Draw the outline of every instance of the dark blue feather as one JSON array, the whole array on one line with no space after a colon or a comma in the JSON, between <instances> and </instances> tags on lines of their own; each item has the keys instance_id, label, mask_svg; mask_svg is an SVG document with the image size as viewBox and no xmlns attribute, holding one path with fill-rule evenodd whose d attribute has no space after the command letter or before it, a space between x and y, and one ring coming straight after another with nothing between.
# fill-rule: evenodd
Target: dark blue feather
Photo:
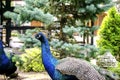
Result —
<instances>
[{"instance_id":1,"label":"dark blue feather","mask_svg":"<svg viewBox=\"0 0 120 80\"><path fill-rule=\"evenodd\" d=\"M6 74L4 75L9 76L16 71L17 67L16 68L15 63L14 61L13 63L11 58L13 57L9 58L7 57L4 51L3 44L1 40L0 41L0 74Z\"/></svg>"}]
</instances>

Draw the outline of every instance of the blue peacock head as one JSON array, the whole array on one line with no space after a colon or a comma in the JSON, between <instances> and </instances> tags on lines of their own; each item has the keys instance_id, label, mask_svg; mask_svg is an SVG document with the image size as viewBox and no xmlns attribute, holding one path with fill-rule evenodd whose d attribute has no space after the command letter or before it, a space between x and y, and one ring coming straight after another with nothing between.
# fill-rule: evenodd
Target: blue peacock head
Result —
<instances>
[{"instance_id":1,"label":"blue peacock head","mask_svg":"<svg viewBox=\"0 0 120 80\"><path fill-rule=\"evenodd\" d=\"M47 39L46 38L42 32L40 32L36 34L35 37L37 39L41 41L42 42L43 42Z\"/></svg>"}]
</instances>

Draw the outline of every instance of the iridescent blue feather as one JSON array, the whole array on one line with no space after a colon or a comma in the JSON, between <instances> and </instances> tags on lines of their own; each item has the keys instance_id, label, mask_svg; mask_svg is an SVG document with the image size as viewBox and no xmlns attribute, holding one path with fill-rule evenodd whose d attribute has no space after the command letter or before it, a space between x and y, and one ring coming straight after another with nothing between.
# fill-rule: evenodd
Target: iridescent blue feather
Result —
<instances>
[{"instance_id":1,"label":"iridescent blue feather","mask_svg":"<svg viewBox=\"0 0 120 80\"><path fill-rule=\"evenodd\" d=\"M49 75L52 79L53 80L78 80L75 76L69 75L65 75L61 74L58 70L55 69L57 68L55 68L58 63L58 60L54 57L53 56L50 50L49 42L48 41L46 37L40 32L41 33L38 33L35 37L41 41L42 55L42 60L45 68Z\"/></svg>"},{"instance_id":2,"label":"iridescent blue feather","mask_svg":"<svg viewBox=\"0 0 120 80\"><path fill-rule=\"evenodd\" d=\"M0 74L6 74L4 75L9 76L16 71L17 67L15 66L15 62L12 62L12 60L6 56L3 46L3 44L1 40L0 41Z\"/></svg>"}]
</instances>

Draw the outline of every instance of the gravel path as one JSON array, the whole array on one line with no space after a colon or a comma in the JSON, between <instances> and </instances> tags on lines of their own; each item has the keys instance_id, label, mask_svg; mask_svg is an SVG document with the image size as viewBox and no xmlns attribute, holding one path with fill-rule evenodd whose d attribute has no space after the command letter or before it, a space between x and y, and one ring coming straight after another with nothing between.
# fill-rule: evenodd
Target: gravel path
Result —
<instances>
[{"instance_id":1,"label":"gravel path","mask_svg":"<svg viewBox=\"0 0 120 80\"><path fill-rule=\"evenodd\" d=\"M16 79L8 79L11 80L51 80L47 73L45 72L40 73L34 72L19 72L18 76L19 75L20 76ZM0 80L4 80L4 76L2 75L0 75Z\"/></svg>"}]
</instances>

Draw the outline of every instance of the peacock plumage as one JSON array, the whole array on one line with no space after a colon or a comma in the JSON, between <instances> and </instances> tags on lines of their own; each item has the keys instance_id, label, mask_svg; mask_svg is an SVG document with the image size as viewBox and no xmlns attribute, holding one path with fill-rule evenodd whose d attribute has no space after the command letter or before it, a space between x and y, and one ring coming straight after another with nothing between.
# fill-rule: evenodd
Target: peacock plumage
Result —
<instances>
[{"instance_id":1,"label":"peacock plumage","mask_svg":"<svg viewBox=\"0 0 120 80\"><path fill-rule=\"evenodd\" d=\"M0 42L0 74L2 75L6 75L8 77L12 74L17 70L17 67L15 66L15 62L12 62L12 58L14 56L11 54L10 58L7 57L4 50L3 45L1 39Z\"/></svg>"},{"instance_id":2,"label":"peacock plumage","mask_svg":"<svg viewBox=\"0 0 120 80\"><path fill-rule=\"evenodd\" d=\"M41 33L36 34L36 36L35 36L37 39L41 41L42 57L42 61L45 68L52 80L106 80L104 76L99 73L90 63L84 60L75 58L68 57L60 60L58 60L54 57L53 56L51 53L49 43L47 39L44 34L40 32Z\"/></svg>"}]
</instances>

